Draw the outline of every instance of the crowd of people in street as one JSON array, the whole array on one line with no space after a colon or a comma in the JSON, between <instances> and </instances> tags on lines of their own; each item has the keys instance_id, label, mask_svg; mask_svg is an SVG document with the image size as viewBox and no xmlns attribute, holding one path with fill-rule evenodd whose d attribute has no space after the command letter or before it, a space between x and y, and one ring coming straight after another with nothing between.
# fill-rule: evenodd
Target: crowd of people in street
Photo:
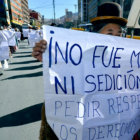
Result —
<instances>
[{"instance_id":1,"label":"crowd of people in street","mask_svg":"<svg viewBox=\"0 0 140 140\"><path fill-rule=\"evenodd\" d=\"M11 27L1 26L0 29L0 51L1 49L0 54L1 52L0 59L0 75L4 74L3 73L2 71L6 69L8 69L9 65L8 67L8 62L10 58L11 58L13 53L17 50L18 45L18 41L20 41L21 36L21 32L19 32L18 28L12 29Z\"/></svg>"},{"instance_id":2,"label":"crowd of people in street","mask_svg":"<svg viewBox=\"0 0 140 140\"><path fill-rule=\"evenodd\" d=\"M21 31L17 28L13 28L10 26L1 26L0 29L0 75L1 77L4 73L4 69L5 70L9 68L9 64L10 60L12 57L13 53L15 53L17 51L19 44L21 41L21 40L28 39L28 44L30 47L34 47L36 42L37 42L43 39L43 35L42 30L28 29L24 29Z\"/></svg>"}]
</instances>

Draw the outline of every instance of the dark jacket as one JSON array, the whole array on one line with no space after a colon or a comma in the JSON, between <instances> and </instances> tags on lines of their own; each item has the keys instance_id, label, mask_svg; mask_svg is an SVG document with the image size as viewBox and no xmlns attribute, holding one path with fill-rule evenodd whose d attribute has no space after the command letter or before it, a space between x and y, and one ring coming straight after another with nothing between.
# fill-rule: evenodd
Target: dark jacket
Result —
<instances>
[{"instance_id":1,"label":"dark jacket","mask_svg":"<svg viewBox=\"0 0 140 140\"><path fill-rule=\"evenodd\" d=\"M55 134L47 122L45 112L45 104L43 104L41 114L41 122L40 135L39 140L58 140L57 136Z\"/></svg>"}]
</instances>

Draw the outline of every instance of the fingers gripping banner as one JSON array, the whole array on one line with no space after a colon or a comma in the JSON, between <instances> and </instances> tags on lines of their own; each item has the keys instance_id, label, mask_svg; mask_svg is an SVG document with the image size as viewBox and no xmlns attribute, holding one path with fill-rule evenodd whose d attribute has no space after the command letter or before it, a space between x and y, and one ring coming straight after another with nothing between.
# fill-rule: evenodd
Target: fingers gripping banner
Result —
<instances>
[{"instance_id":1,"label":"fingers gripping banner","mask_svg":"<svg viewBox=\"0 0 140 140\"><path fill-rule=\"evenodd\" d=\"M47 26L43 26L43 35L45 40L47 40L47 49L43 57L45 96L45 104L47 121L60 140L125 140L123 139L131 140L134 134L139 130L140 126L140 58L140 40L135 40L107 35L77 31Z\"/></svg>"}]
</instances>

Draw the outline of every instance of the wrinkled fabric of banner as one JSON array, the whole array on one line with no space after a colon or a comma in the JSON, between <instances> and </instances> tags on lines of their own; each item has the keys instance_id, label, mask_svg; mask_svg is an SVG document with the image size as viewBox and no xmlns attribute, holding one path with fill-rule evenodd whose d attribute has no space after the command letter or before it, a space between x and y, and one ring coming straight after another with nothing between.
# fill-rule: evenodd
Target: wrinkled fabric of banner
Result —
<instances>
[{"instance_id":1,"label":"wrinkled fabric of banner","mask_svg":"<svg viewBox=\"0 0 140 140\"><path fill-rule=\"evenodd\" d=\"M60 28L48 26L43 26L43 36L46 41L47 39L47 49L43 56L43 69L45 93L45 101L46 115L48 122L60 140L128 140L132 140L134 134L139 130L140 126L140 62L139 55L140 41L136 40L99 34Z\"/></svg>"}]
</instances>

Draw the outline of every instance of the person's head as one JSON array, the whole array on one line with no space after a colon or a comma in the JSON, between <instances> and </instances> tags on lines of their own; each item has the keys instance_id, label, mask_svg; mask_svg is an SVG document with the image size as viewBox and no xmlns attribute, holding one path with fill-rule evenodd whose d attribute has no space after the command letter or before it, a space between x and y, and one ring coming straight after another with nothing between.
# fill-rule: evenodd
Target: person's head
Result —
<instances>
[{"instance_id":1,"label":"person's head","mask_svg":"<svg viewBox=\"0 0 140 140\"><path fill-rule=\"evenodd\" d=\"M7 26L5 25L2 27L5 29L7 29Z\"/></svg>"},{"instance_id":2,"label":"person's head","mask_svg":"<svg viewBox=\"0 0 140 140\"><path fill-rule=\"evenodd\" d=\"M121 17L121 8L119 4L112 2L108 2L104 3L98 7L97 17L96 17L91 20L92 23L94 28L94 32L98 32L99 33L112 35L117 36L121 36L122 34L122 28L124 28L126 26L127 22L127 20Z\"/></svg>"},{"instance_id":3,"label":"person's head","mask_svg":"<svg viewBox=\"0 0 140 140\"><path fill-rule=\"evenodd\" d=\"M13 29L17 32L18 32L18 28Z\"/></svg>"},{"instance_id":4,"label":"person's head","mask_svg":"<svg viewBox=\"0 0 140 140\"><path fill-rule=\"evenodd\" d=\"M41 35L41 31L39 31L39 35Z\"/></svg>"},{"instance_id":5,"label":"person's head","mask_svg":"<svg viewBox=\"0 0 140 140\"><path fill-rule=\"evenodd\" d=\"M113 23L105 23L101 25L98 25L98 29L100 30L96 31L96 32L104 34L112 35L117 36L121 36L122 34L122 28L119 24Z\"/></svg>"},{"instance_id":6,"label":"person's head","mask_svg":"<svg viewBox=\"0 0 140 140\"><path fill-rule=\"evenodd\" d=\"M56 26L56 24L55 23L51 23L50 26Z\"/></svg>"}]
</instances>

